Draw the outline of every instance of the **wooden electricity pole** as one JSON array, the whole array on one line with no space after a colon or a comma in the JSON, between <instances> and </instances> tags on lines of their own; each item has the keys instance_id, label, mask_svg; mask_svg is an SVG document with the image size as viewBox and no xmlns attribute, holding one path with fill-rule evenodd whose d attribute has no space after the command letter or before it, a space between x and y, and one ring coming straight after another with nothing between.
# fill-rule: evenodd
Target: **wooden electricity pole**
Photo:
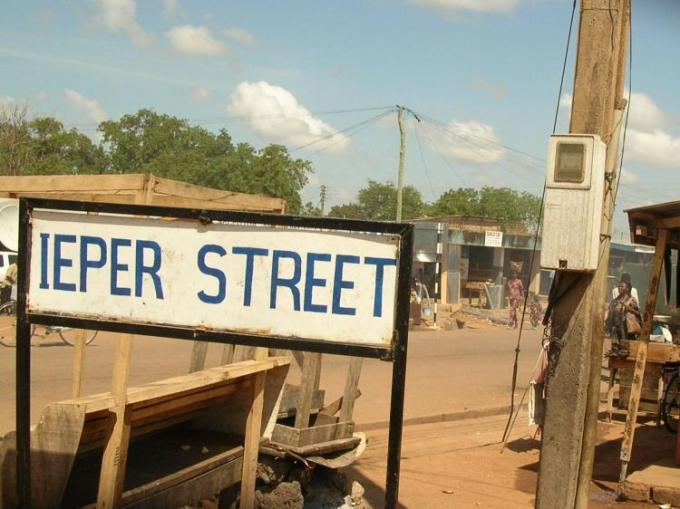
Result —
<instances>
[{"instance_id":1,"label":"wooden electricity pole","mask_svg":"<svg viewBox=\"0 0 680 509\"><path fill-rule=\"evenodd\" d=\"M404 106L397 106L397 117L400 135L400 148L397 185L397 199L396 220L397 222L401 221L402 217L403 184L404 170L405 146L405 128L403 122Z\"/></svg>"},{"instance_id":2,"label":"wooden electricity pole","mask_svg":"<svg viewBox=\"0 0 680 509\"><path fill-rule=\"evenodd\" d=\"M570 508L586 508L593 463L600 391L605 293L615 195L617 186L618 140L625 104L623 90L630 23L630 0L582 0L580 8L579 36L570 129L571 133L596 134L607 144L606 179L598 270L593 273L564 273L560 275L552 321L553 340L550 347L546 405L536 503L537 509Z\"/></svg>"}]
</instances>

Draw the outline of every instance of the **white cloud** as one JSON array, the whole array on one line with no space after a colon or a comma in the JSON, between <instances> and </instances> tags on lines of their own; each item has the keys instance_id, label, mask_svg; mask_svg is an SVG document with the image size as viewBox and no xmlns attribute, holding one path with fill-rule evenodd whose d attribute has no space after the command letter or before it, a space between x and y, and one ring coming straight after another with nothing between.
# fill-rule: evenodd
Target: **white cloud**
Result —
<instances>
[{"instance_id":1,"label":"white cloud","mask_svg":"<svg viewBox=\"0 0 680 509\"><path fill-rule=\"evenodd\" d=\"M135 0L97 0L99 12L95 19L101 23L114 33L127 33L138 47L148 47L153 44L154 40L153 36L143 31L137 23L136 16L137 6Z\"/></svg>"},{"instance_id":2,"label":"white cloud","mask_svg":"<svg viewBox=\"0 0 680 509\"><path fill-rule=\"evenodd\" d=\"M0 109L3 109L8 107L12 107L16 104L16 100L13 97L9 96L0 96Z\"/></svg>"},{"instance_id":3,"label":"white cloud","mask_svg":"<svg viewBox=\"0 0 680 509\"><path fill-rule=\"evenodd\" d=\"M178 10L179 4L178 5L178 0L163 0L163 4L164 12L167 15L171 16L176 14Z\"/></svg>"},{"instance_id":4,"label":"white cloud","mask_svg":"<svg viewBox=\"0 0 680 509\"><path fill-rule=\"evenodd\" d=\"M220 55L225 54L228 50L228 46L224 43L214 38L208 29L203 26L184 25L174 27L165 33L172 46L177 52L188 55Z\"/></svg>"},{"instance_id":5,"label":"white cloud","mask_svg":"<svg viewBox=\"0 0 680 509\"><path fill-rule=\"evenodd\" d=\"M566 92L561 95L559 102L559 107L566 110L570 111L571 109L573 98L572 93L570 93Z\"/></svg>"},{"instance_id":6,"label":"white cloud","mask_svg":"<svg viewBox=\"0 0 680 509\"><path fill-rule=\"evenodd\" d=\"M668 119L667 115L647 94L639 92L632 92L630 100L629 127L646 132L650 132L656 129L664 127L668 124ZM572 93L563 93L560 99L559 106L567 112L571 112L572 100ZM624 91L624 98L628 99L628 91Z\"/></svg>"},{"instance_id":7,"label":"white cloud","mask_svg":"<svg viewBox=\"0 0 680 509\"><path fill-rule=\"evenodd\" d=\"M630 101L631 103L630 107L629 126L635 129L649 132L664 127L667 123L667 116L661 109L648 95L638 92L632 92ZM625 96L627 98L627 91Z\"/></svg>"},{"instance_id":8,"label":"white cloud","mask_svg":"<svg viewBox=\"0 0 680 509\"><path fill-rule=\"evenodd\" d=\"M492 126L478 121L460 122L453 120L445 127L425 124L428 140L433 150L445 156L464 161L480 164L485 164L497 162L503 159L506 151L502 146Z\"/></svg>"},{"instance_id":9,"label":"white cloud","mask_svg":"<svg viewBox=\"0 0 680 509\"><path fill-rule=\"evenodd\" d=\"M226 36L238 43L244 46L251 47L255 46L257 42L253 34L247 30L243 28L237 27L230 27L223 30Z\"/></svg>"},{"instance_id":10,"label":"white cloud","mask_svg":"<svg viewBox=\"0 0 680 509\"><path fill-rule=\"evenodd\" d=\"M89 118L97 123L103 122L108 119L108 115L103 110L96 99L90 99L71 89L66 89L65 94L66 99L77 109L86 113Z\"/></svg>"},{"instance_id":11,"label":"white cloud","mask_svg":"<svg viewBox=\"0 0 680 509\"><path fill-rule=\"evenodd\" d=\"M314 149L327 149L333 152L341 151L349 147L350 141L348 137L339 133L334 128L315 117L299 102L292 93L281 87L272 85L263 80L259 82L243 82L239 84L231 95L227 113L234 117L242 118L257 135L269 141L299 146L315 142ZM325 137L329 138L321 141Z\"/></svg>"},{"instance_id":12,"label":"white cloud","mask_svg":"<svg viewBox=\"0 0 680 509\"><path fill-rule=\"evenodd\" d=\"M623 184L635 184L639 182L639 177L635 174L625 169L622 169L620 177L620 182Z\"/></svg>"},{"instance_id":13,"label":"white cloud","mask_svg":"<svg viewBox=\"0 0 680 509\"><path fill-rule=\"evenodd\" d=\"M453 14L457 12L466 11L478 13L503 12L510 12L514 10L518 4L520 0L409 0L412 4L424 7L434 8L445 13Z\"/></svg>"},{"instance_id":14,"label":"white cloud","mask_svg":"<svg viewBox=\"0 0 680 509\"><path fill-rule=\"evenodd\" d=\"M680 154L680 138L675 137L661 129L656 129L651 132L644 132L633 128L629 128L627 134L625 150L625 158L630 161L635 161L640 163L663 168L678 168L678 154Z\"/></svg>"},{"instance_id":15,"label":"white cloud","mask_svg":"<svg viewBox=\"0 0 680 509\"><path fill-rule=\"evenodd\" d=\"M201 87L195 87L192 92L192 99L195 101L200 102L209 100L211 97L211 92L207 88Z\"/></svg>"}]
</instances>

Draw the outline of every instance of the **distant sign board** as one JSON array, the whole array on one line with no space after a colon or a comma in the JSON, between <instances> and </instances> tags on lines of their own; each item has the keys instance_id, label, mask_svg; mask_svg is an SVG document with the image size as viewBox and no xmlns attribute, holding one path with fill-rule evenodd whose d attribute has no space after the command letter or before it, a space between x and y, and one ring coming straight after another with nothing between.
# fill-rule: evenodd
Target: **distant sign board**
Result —
<instances>
[{"instance_id":1,"label":"distant sign board","mask_svg":"<svg viewBox=\"0 0 680 509\"><path fill-rule=\"evenodd\" d=\"M502 247L503 243L503 232L499 231L487 230L485 233L485 240L484 245L490 247Z\"/></svg>"}]
</instances>

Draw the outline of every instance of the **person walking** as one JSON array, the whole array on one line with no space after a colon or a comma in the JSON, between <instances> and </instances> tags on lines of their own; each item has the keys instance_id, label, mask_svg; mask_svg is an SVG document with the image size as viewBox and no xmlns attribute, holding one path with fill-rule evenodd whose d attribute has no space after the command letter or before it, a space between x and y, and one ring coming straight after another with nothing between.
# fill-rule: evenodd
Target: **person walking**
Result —
<instances>
[{"instance_id":1,"label":"person walking","mask_svg":"<svg viewBox=\"0 0 680 509\"><path fill-rule=\"evenodd\" d=\"M511 277L507 282L507 292L509 300L509 316L510 322L507 328L517 328L518 324L518 316L517 311L523 299L524 291L523 284L516 271L511 271Z\"/></svg>"}]
</instances>

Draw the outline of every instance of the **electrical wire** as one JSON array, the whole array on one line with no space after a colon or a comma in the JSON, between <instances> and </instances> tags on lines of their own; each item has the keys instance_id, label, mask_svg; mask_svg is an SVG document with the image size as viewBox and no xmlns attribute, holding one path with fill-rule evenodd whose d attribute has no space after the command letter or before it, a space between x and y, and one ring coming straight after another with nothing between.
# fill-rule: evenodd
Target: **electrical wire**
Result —
<instances>
[{"instance_id":1,"label":"electrical wire","mask_svg":"<svg viewBox=\"0 0 680 509\"><path fill-rule=\"evenodd\" d=\"M431 194L433 201L436 200L436 195L429 174L428 168L423 152L419 134L419 126L420 120L416 115L412 114L413 127L419 151L420 156L427 181L430 188Z\"/></svg>"},{"instance_id":2,"label":"electrical wire","mask_svg":"<svg viewBox=\"0 0 680 509\"><path fill-rule=\"evenodd\" d=\"M289 118L289 115L278 113L280 114L246 115L231 115L208 117L197 117L189 118L179 117L188 122L203 124L208 123L221 123L230 120L243 120L269 118ZM395 107L390 105L388 106L362 107L354 108L314 111L310 112L310 115L317 116L323 116L356 113L375 111L390 110ZM68 125L72 127L98 129L99 123L69 123Z\"/></svg>"},{"instance_id":3,"label":"electrical wire","mask_svg":"<svg viewBox=\"0 0 680 509\"><path fill-rule=\"evenodd\" d=\"M289 150L289 154L309 147L347 132L363 125L376 121L390 113L395 110L393 108L392 110L376 115L365 120L329 134L316 139L312 141Z\"/></svg>"},{"instance_id":4,"label":"electrical wire","mask_svg":"<svg viewBox=\"0 0 680 509\"><path fill-rule=\"evenodd\" d=\"M354 129L349 129L343 133L349 137L355 136L356 134L365 129L378 122L379 120L392 113L392 111L388 111L384 113L375 117L369 121L356 126ZM344 140L337 140L335 142L325 146L307 155L307 157L313 156L325 151L334 146L342 142Z\"/></svg>"},{"instance_id":5,"label":"electrical wire","mask_svg":"<svg viewBox=\"0 0 680 509\"><path fill-rule=\"evenodd\" d=\"M522 334L527 305L530 280L530 278L526 286L524 294L524 301L515 350L515 357L513 366L510 401L510 410L508 418L503 434L502 441L505 443L511 431L511 426L514 421L513 416L515 412L515 393L517 384L518 366ZM571 43L571 39L577 1L573 0L572 8L567 37L559 88L557 96L553 127L553 134L555 133L559 114L559 104L561 97L566 71L566 66ZM534 237L534 241L530 259L529 274L529 279L533 269L539 234L543 217L543 208L547 182L544 181L543 189L540 202L540 209Z\"/></svg>"}]
</instances>

